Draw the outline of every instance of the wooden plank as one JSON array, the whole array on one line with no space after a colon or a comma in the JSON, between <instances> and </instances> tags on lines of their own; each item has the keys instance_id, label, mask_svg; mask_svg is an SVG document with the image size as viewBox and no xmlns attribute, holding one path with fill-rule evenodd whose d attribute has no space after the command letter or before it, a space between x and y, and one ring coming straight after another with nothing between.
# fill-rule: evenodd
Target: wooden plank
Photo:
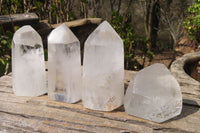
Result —
<instances>
[{"instance_id":1,"label":"wooden plank","mask_svg":"<svg viewBox=\"0 0 200 133\"><path fill-rule=\"evenodd\" d=\"M75 104L71 104L53 101L48 99L47 95L42 96L38 97L18 97L14 95L12 91L11 80L12 80L11 76L4 76L0 78L0 131L15 132L76 132L132 132L149 133L153 132L157 133L164 132L172 132L176 133L178 132L182 133L199 132L200 130L200 113L199 106L190 105L188 103L183 106L183 110L181 115L166 122L160 124L152 122L129 115L124 112L123 106L111 112L107 112L95 111L87 109L83 107L81 102ZM132 76L135 72L131 71L125 71L125 84L127 84Z\"/></svg>"},{"instance_id":2,"label":"wooden plank","mask_svg":"<svg viewBox=\"0 0 200 133\"><path fill-rule=\"evenodd\" d=\"M101 18L86 18L84 19L80 19L72 21L67 22L63 22L69 27L73 27L82 26L86 24L99 24L103 21L102 20ZM53 29L54 28L55 28L61 25L62 23L58 24L55 24L51 25Z\"/></svg>"},{"instance_id":3,"label":"wooden plank","mask_svg":"<svg viewBox=\"0 0 200 133\"><path fill-rule=\"evenodd\" d=\"M11 23L11 18L14 23L16 22L31 21L35 21L39 22L39 20L38 16L34 13L25 13L21 14L15 14L8 16L10 15L4 15L0 16L0 20L2 24Z\"/></svg>"},{"instance_id":4,"label":"wooden plank","mask_svg":"<svg viewBox=\"0 0 200 133\"><path fill-rule=\"evenodd\" d=\"M39 20L38 16L34 13L24 13L22 14L15 14L8 16L10 15L4 15L0 16L0 23L2 24L5 31L7 30L11 31L15 30L13 28L13 23L15 27L16 26L19 26L30 25L34 28L36 29L37 28L39 24Z\"/></svg>"}]
</instances>

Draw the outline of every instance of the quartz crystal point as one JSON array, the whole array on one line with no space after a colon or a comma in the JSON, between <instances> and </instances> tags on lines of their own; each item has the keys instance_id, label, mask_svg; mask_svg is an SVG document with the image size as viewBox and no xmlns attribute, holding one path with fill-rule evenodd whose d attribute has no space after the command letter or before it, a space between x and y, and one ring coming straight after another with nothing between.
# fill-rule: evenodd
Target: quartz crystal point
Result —
<instances>
[{"instance_id":1,"label":"quartz crystal point","mask_svg":"<svg viewBox=\"0 0 200 133\"><path fill-rule=\"evenodd\" d=\"M81 71L80 48L80 43L79 41L68 27L64 24L62 24L51 32L48 38L48 90L48 94L50 99L53 100L70 103L74 103L80 100L81 98L81 88L82 84Z\"/></svg>"},{"instance_id":2,"label":"quartz crystal point","mask_svg":"<svg viewBox=\"0 0 200 133\"><path fill-rule=\"evenodd\" d=\"M177 81L172 75L168 69L162 64L156 63L136 73L132 78L129 85L125 96L124 103L125 110L128 114L143 118L151 121L158 122L158 123L163 122L180 114L182 109L182 96L181 92L180 87Z\"/></svg>"},{"instance_id":3,"label":"quartz crystal point","mask_svg":"<svg viewBox=\"0 0 200 133\"><path fill-rule=\"evenodd\" d=\"M12 66L13 86L13 90L16 96L31 96L33 97L41 95L45 93L47 93L46 84L46 79L45 66L44 57L43 46L41 38L39 34L30 26L23 26L15 32L12 43Z\"/></svg>"},{"instance_id":4,"label":"quartz crystal point","mask_svg":"<svg viewBox=\"0 0 200 133\"><path fill-rule=\"evenodd\" d=\"M124 60L123 41L116 32L107 21L102 22L88 38L85 43L84 53L83 74L83 84L82 99L84 107L95 110L106 111L111 111L123 104L124 88L124 81L123 83L124 75Z\"/></svg>"}]
</instances>

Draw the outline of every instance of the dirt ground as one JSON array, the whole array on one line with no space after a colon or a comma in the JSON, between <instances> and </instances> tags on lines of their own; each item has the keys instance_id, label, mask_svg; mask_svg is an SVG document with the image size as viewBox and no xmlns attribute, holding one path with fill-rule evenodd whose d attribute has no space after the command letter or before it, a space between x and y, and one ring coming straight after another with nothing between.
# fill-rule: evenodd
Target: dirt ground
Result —
<instances>
[{"instance_id":1,"label":"dirt ground","mask_svg":"<svg viewBox=\"0 0 200 133\"><path fill-rule=\"evenodd\" d=\"M145 63L144 67L145 65L145 67L155 63L162 63L166 65L166 67L170 68L171 63L174 61L173 55L174 53L174 51L170 50L169 51L165 51L157 53L154 53L153 59L152 62L148 62L150 61L147 59L146 59ZM175 48L176 52L175 56L176 54L176 59L184 55L185 54L197 51L198 50L196 50L193 48L189 46L180 46ZM143 61L140 59L137 60L141 63Z\"/></svg>"},{"instance_id":2,"label":"dirt ground","mask_svg":"<svg viewBox=\"0 0 200 133\"><path fill-rule=\"evenodd\" d=\"M148 58L145 59L144 67L146 67L152 64L157 63L162 63L166 65L166 67L170 67L169 66L173 60L173 51L163 51L165 52L155 53L153 56L153 58L152 63L151 61L150 63ZM136 56L137 61L141 64L143 63L143 59L142 61L141 56L137 55Z\"/></svg>"}]
</instances>

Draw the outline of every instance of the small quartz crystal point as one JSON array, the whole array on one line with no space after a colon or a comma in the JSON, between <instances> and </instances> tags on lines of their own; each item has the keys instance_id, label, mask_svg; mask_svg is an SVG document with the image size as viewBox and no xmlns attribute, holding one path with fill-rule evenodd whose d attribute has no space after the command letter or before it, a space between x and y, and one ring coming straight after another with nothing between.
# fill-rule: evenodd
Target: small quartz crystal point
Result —
<instances>
[{"instance_id":1,"label":"small quartz crystal point","mask_svg":"<svg viewBox=\"0 0 200 133\"><path fill-rule=\"evenodd\" d=\"M41 95L47 93L46 82L46 74L45 69L44 54L42 41L40 36L31 26L27 25L22 27L15 32L12 43L12 64L13 90L16 96L29 96L33 97Z\"/></svg>"},{"instance_id":2,"label":"small quartz crystal point","mask_svg":"<svg viewBox=\"0 0 200 133\"><path fill-rule=\"evenodd\" d=\"M80 100L81 98L81 89L82 85L81 70L80 49L80 43L79 41L69 28L64 24L62 24L51 32L48 38L48 94L50 99L53 100L69 103L74 103Z\"/></svg>"},{"instance_id":3,"label":"small quartz crystal point","mask_svg":"<svg viewBox=\"0 0 200 133\"><path fill-rule=\"evenodd\" d=\"M180 114L182 109L182 96L180 87L177 81L172 75L169 70L165 67L165 65L158 63L156 63L136 73L132 78L129 85L125 96L124 103L125 110L128 114L143 118L152 121L160 123L170 119Z\"/></svg>"},{"instance_id":4,"label":"small quartz crystal point","mask_svg":"<svg viewBox=\"0 0 200 133\"><path fill-rule=\"evenodd\" d=\"M111 111L115 109L123 104L124 90L124 54L123 41L116 32L107 21L102 22L88 38L85 43L84 51L83 72L83 84L82 99L84 107L95 110L104 111Z\"/></svg>"}]
</instances>

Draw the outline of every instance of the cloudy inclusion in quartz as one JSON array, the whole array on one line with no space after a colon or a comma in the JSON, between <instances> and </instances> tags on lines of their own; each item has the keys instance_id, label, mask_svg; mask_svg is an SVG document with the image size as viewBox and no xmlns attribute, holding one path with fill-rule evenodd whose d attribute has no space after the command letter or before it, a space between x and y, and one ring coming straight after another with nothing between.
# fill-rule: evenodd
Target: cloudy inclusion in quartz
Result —
<instances>
[{"instance_id":1,"label":"cloudy inclusion in quartz","mask_svg":"<svg viewBox=\"0 0 200 133\"><path fill-rule=\"evenodd\" d=\"M23 26L15 32L13 39L12 46L12 67L13 85L13 89L14 93L18 96L38 96L47 93L46 84L46 75L45 70L44 55L42 41L40 35L30 26Z\"/></svg>"},{"instance_id":2,"label":"cloudy inclusion in quartz","mask_svg":"<svg viewBox=\"0 0 200 133\"><path fill-rule=\"evenodd\" d=\"M48 38L48 81L49 98L53 100L70 103L74 103L80 100L81 98L81 88L82 84L81 73L80 49L80 43L78 40L68 27L64 24L63 24L58 27L52 31Z\"/></svg>"},{"instance_id":3,"label":"cloudy inclusion in quartz","mask_svg":"<svg viewBox=\"0 0 200 133\"><path fill-rule=\"evenodd\" d=\"M124 75L124 59L123 42L114 29L110 25L107 21L102 22L88 38L85 43L84 53L83 72L83 84L82 99L84 107L95 110L106 111L110 111L122 105L123 101L124 89L124 81L123 83Z\"/></svg>"}]
</instances>

